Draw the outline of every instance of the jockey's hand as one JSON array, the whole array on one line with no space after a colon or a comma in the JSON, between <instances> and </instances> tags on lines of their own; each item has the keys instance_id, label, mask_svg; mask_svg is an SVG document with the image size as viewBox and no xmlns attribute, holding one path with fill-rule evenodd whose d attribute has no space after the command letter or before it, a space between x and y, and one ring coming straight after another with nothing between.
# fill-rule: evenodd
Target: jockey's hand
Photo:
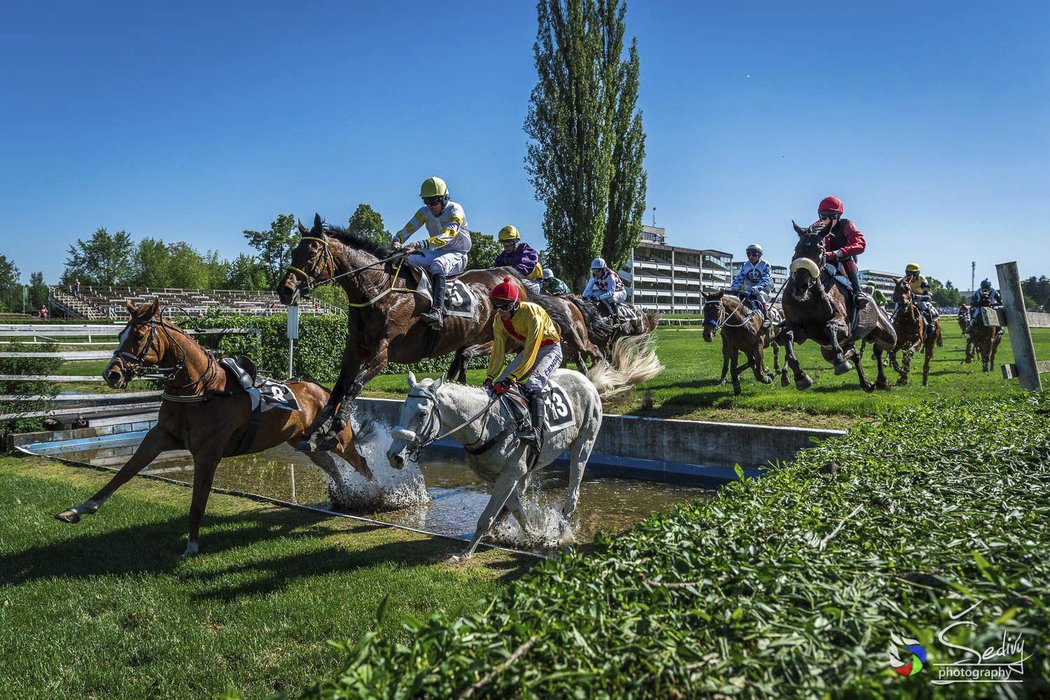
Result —
<instances>
[{"instance_id":1,"label":"jockey's hand","mask_svg":"<svg viewBox=\"0 0 1050 700\"><path fill-rule=\"evenodd\" d=\"M486 378L483 384L483 387L487 390L492 388L493 384L493 379L491 378Z\"/></svg>"},{"instance_id":2,"label":"jockey's hand","mask_svg":"<svg viewBox=\"0 0 1050 700\"><path fill-rule=\"evenodd\" d=\"M513 380L508 378L494 384L493 385L491 390L494 396L499 396L505 393L511 388Z\"/></svg>"},{"instance_id":3,"label":"jockey's hand","mask_svg":"<svg viewBox=\"0 0 1050 700\"><path fill-rule=\"evenodd\" d=\"M391 247L395 250L400 250L403 246L402 242L398 239L394 238L391 243Z\"/></svg>"},{"instance_id":4,"label":"jockey's hand","mask_svg":"<svg viewBox=\"0 0 1050 700\"><path fill-rule=\"evenodd\" d=\"M748 290L742 289L741 290L737 290L737 295L738 293L739 298L746 298L750 296L752 291Z\"/></svg>"},{"instance_id":5,"label":"jockey's hand","mask_svg":"<svg viewBox=\"0 0 1050 700\"><path fill-rule=\"evenodd\" d=\"M834 251L828 251L825 255L825 259L827 263L834 264L843 258L842 257L840 251L836 250Z\"/></svg>"}]
</instances>

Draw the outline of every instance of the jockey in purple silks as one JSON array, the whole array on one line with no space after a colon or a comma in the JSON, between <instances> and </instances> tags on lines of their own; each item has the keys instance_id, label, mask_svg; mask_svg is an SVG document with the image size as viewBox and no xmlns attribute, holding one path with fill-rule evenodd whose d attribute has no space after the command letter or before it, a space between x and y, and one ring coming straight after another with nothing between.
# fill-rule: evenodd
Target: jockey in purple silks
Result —
<instances>
[{"instance_id":1,"label":"jockey in purple silks","mask_svg":"<svg viewBox=\"0 0 1050 700\"><path fill-rule=\"evenodd\" d=\"M539 254L534 248L520 240L520 234L516 227L509 225L501 229L498 235L498 239L504 251L496 257L492 267L511 267L515 269L521 274L522 282L530 294L536 294L541 291L540 282L543 276L543 269L539 262Z\"/></svg>"}]
</instances>

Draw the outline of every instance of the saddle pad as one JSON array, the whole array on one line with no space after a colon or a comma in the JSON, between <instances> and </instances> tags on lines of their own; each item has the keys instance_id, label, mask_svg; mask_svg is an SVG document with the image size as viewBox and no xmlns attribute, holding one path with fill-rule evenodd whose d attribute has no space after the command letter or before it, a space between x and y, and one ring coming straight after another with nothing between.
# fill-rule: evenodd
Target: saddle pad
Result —
<instances>
[{"instance_id":1,"label":"saddle pad","mask_svg":"<svg viewBox=\"0 0 1050 700\"><path fill-rule=\"evenodd\" d=\"M564 390L552 381L548 383L548 387L544 401L546 424L546 431L550 434L560 431L575 424L575 419L572 404Z\"/></svg>"},{"instance_id":2,"label":"saddle pad","mask_svg":"<svg viewBox=\"0 0 1050 700\"><path fill-rule=\"evenodd\" d=\"M618 308L618 315L625 320L633 320L638 318L637 312L633 306L628 304L621 304Z\"/></svg>"},{"instance_id":3,"label":"saddle pad","mask_svg":"<svg viewBox=\"0 0 1050 700\"><path fill-rule=\"evenodd\" d=\"M474 318L478 302L474 295L467 285L458 279L446 282L446 301L444 312L446 316L458 316L470 318ZM420 294L432 302L432 295L430 282L427 274L422 274L420 282L416 290Z\"/></svg>"},{"instance_id":4,"label":"saddle pad","mask_svg":"<svg viewBox=\"0 0 1050 700\"><path fill-rule=\"evenodd\" d=\"M258 407L260 411L266 411L275 408L292 411L300 411L300 407L295 396L287 386L271 379L263 379L259 386L250 388L247 391L251 400L251 406L253 411Z\"/></svg>"}]
</instances>

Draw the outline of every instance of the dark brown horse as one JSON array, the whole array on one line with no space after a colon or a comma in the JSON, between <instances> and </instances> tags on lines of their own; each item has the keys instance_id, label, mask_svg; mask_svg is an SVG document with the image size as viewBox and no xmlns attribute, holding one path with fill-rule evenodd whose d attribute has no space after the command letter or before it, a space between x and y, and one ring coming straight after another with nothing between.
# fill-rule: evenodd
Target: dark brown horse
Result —
<instances>
[{"instance_id":1,"label":"dark brown horse","mask_svg":"<svg viewBox=\"0 0 1050 700\"><path fill-rule=\"evenodd\" d=\"M969 337L973 344L973 353L981 358L983 372L989 372L994 365L996 352L1004 332L1002 326L990 326L984 322L984 311L979 311L974 320L971 332ZM985 295L982 299L982 303L978 303L977 307L988 307L990 303L990 295ZM989 308L988 313L995 313L994 309Z\"/></svg>"},{"instance_id":2,"label":"dark brown horse","mask_svg":"<svg viewBox=\"0 0 1050 700\"><path fill-rule=\"evenodd\" d=\"M794 344L810 339L820 344L823 357L834 366L836 375L851 371L850 359L855 362L860 384L865 391L888 388L881 353L891 350L896 344L896 334L889 319L877 304L870 303L858 310L853 310L833 277L824 270L825 258L824 238L825 230L809 231L792 222L799 237L791 265L791 279L784 289L783 306L785 321L777 340L785 347L786 363L791 367L797 389L806 389L812 385L812 379L802 371L794 351ZM875 347L878 376L874 385L866 380L862 368L862 359L854 344L867 338ZM782 374L782 385L788 384L786 367Z\"/></svg>"},{"instance_id":3,"label":"dark brown horse","mask_svg":"<svg viewBox=\"0 0 1050 700\"><path fill-rule=\"evenodd\" d=\"M722 345L723 363L720 384L725 384L727 375L731 372L731 378L734 394L742 393L738 374L750 367L759 382L770 385L774 375L767 373L764 364L764 350L767 345L772 345L774 354L774 373L780 373L779 348L774 339L775 331L773 326L767 327L763 332L761 315L748 307L737 295L724 292L719 292L713 295L703 295L704 301L703 338L705 342L712 342L717 331L722 330ZM738 367L737 359L740 352L744 353L748 363Z\"/></svg>"},{"instance_id":4,"label":"dark brown horse","mask_svg":"<svg viewBox=\"0 0 1050 700\"><path fill-rule=\"evenodd\" d=\"M957 316L957 320L966 342L964 358L964 363L971 363L973 356L973 338L965 332L969 326L970 314L970 309L969 305L964 303L960 307Z\"/></svg>"},{"instance_id":5,"label":"dark brown horse","mask_svg":"<svg viewBox=\"0 0 1050 700\"><path fill-rule=\"evenodd\" d=\"M659 320L657 315L644 312L637 306L625 303L619 305L621 313L617 316L603 316L595 302L575 295L560 298L570 300L577 308L586 322L588 337L605 356L610 355L615 342L623 337L648 334L657 327Z\"/></svg>"},{"instance_id":6,"label":"dark brown horse","mask_svg":"<svg viewBox=\"0 0 1050 700\"><path fill-rule=\"evenodd\" d=\"M893 298L897 305L897 311L894 320L894 329L897 335L897 343L889 355L889 362L899 374L897 385L908 385L912 357L921 346L924 350L923 386L927 386L930 366L935 347L939 344L941 329L939 321L934 321L935 325L933 332L928 332L927 323L915 301L910 285L903 279L895 279L895 288ZM896 356L897 351L902 353L902 364L898 364Z\"/></svg>"},{"instance_id":7,"label":"dark brown horse","mask_svg":"<svg viewBox=\"0 0 1050 700\"><path fill-rule=\"evenodd\" d=\"M124 389L131 378L150 368L169 369L157 424L147 432L134 454L110 481L86 502L55 515L58 519L75 524L84 514L94 514L110 495L165 451L185 449L193 455L194 471L188 544L184 555L197 554L199 530L217 467L222 457L259 452L286 442L295 446L329 399L326 389L310 382L283 382L300 406L299 412L274 408L260 413L252 436L250 396L230 379L215 357L181 329L163 318L157 301L137 308L127 303L131 319L120 336L120 344L102 375L111 388ZM340 431L333 451L366 478L372 479L371 471L354 446L350 426ZM339 467L328 452L307 452L307 457L336 479Z\"/></svg>"},{"instance_id":8,"label":"dark brown horse","mask_svg":"<svg viewBox=\"0 0 1050 700\"><path fill-rule=\"evenodd\" d=\"M422 314L430 308L430 301L417 293L406 264L391 261L393 273L383 266L394 254L391 250L363 236L324 224L319 216L315 216L313 227L308 230L300 224L301 240L292 252L292 262L276 289L281 301L288 305L318 285L335 280L347 294L349 302L348 331L339 376L328 402L309 436L299 447L305 450L322 449L335 442L338 435L348 423L353 402L366 384L390 362L413 363L429 357L437 357L491 341L493 312L488 293L505 277L511 276L524 298L525 289L508 268L468 271L459 277L474 294L476 307L474 317L448 316L442 331L435 331L422 321Z\"/></svg>"}]
</instances>

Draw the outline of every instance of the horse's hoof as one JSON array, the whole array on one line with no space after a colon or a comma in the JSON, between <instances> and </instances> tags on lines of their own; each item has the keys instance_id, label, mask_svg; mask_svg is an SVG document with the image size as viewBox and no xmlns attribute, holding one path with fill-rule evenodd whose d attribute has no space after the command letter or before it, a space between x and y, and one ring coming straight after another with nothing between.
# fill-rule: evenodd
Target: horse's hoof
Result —
<instances>
[{"instance_id":1,"label":"horse's hoof","mask_svg":"<svg viewBox=\"0 0 1050 700\"><path fill-rule=\"evenodd\" d=\"M339 441L338 434L334 432L329 432L322 436L316 443L315 451L333 451L337 446Z\"/></svg>"},{"instance_id":2,"label":"horse's hoof","mask_svg":"<svg viewBox=\"0 0 1050 700\"><path fill-rule=\"evenodd\" d=\"M802 377L796 380L795 384L798 390L805 390L811 387L814 381L807 375L803 375Z\"/></svg>"},{"instance_id":3,"label":"horse's hoof","mask_svg":"<svg viewBox=\"0 0 1050 700\"><path fill-rule=\"evenodd\" d=\"M897 386L905 386L909 383L907 378L903 377L901 377L896 381Z\"/></svg>"},{"instance_id":4,"label":"horse's hoof","mask_svg":"<svg viewBox=\"0 0 1050 700\"><path fill-rule=\"evenodd\" d=\"M183 553L181 557L186 558L197 555L199 551L199 546L197 542L188 542L186 549Z\"/></svg>"},{"instance_id":5,"label":"horse's hoof","mask_svg":"<svg viewBox=\"0 0 1050 700\"><path fill-rule=\"evenodd\" d=\"M81 513L75 509L69 509L57 514L54 517L59 520L68 523L78 523L81 519Z\"/></svg>"},{"instance_id":6,"label":"horse's hoof","mask_svg":"<svg viewBox=\"0 0 1050 700\"><path fill-rule=\"evenodd\" d=\"M766 384L772 384L773 380L773 376L771 375L763 375L761 379L760 378L761 383Z\"/></svg>"},{"instance_id":7,"label":"horse's hoof","mask_svg":"<svg viewBox=\"0 0 1050 700\"><path fill-rule=\"evenodd\" d=\"M875 389L875 385L869 382L861 384L862 389L867 393L872 393Z\"/></svg>"},{"instance_id":8,"label":"horse's hoof","mask_svg":"<svg viewBox=\"0 0 1050 700\"><path fill-rule=\"evenodd\" d=\"M296 448L298 451L305 452L312 452L316 451L316 442L313 437L301 439Z\"/></svg>"},{"instance_id":9,"label":"horse's hoof","mask_svg":"<svg viewBox=\"0 0 1050 700\"><path fill-rule=\"evenodd\" d=\"M727 384L727 380L723 378L718 382L718 386L723 386Z\"/></svg>"},{"instance_id":10,"label":"horse's hoof","mask_svg":"<svg viewBox=\"0 0 1050 700\"><path fill-rule=\"evenodd\" d=\"M789 381L788 377L786 373L785 373L781 375L781 386L784 387L788 387L789 385Z\"/></svg>"},{"instance_id":11,"label":"horse's hoof","mask_svg":"<svg viewBox=\"0 0 1050 700\"><path fill-rule=\"evenodd\" d=\"M459 555L450 555L447 561L450 564L457 564L465 562L473 556L470 552L466 552Z\"/></svg>"},{"instance_id":12,"label":"horse's hoof","mask_svg":"<svg viewBox=\"0 0 1050 700\"><path fill-rule=\"evenodd\" d=\"M840 375L845 374L851 371L853 367L851 363L847 361L842 361L844 362L839 363L834 366L834 371L835 375Z\"/></svg>"},{"instance_id":13,"label":"horse's hoof","mask_svg":"<svg viewBox=\"0 0 1050 700\"><path fill-rule=\"evenodd\" d=\"M877 381L875 385L875 389L886 391L890 391L890 387L887 382L883 381Z\"/></svg>"},{"instance_id":14,"label":"horse's hoof","mask_svg":"<svg viewBox=\"0 0 1050 700\"><path fill-rule=\"evenodd\" d=\"M739 395L743 392L742 391L741 387L738 385L734 385L733 390L734 395Z\"/></svg>"}]
</instances>

